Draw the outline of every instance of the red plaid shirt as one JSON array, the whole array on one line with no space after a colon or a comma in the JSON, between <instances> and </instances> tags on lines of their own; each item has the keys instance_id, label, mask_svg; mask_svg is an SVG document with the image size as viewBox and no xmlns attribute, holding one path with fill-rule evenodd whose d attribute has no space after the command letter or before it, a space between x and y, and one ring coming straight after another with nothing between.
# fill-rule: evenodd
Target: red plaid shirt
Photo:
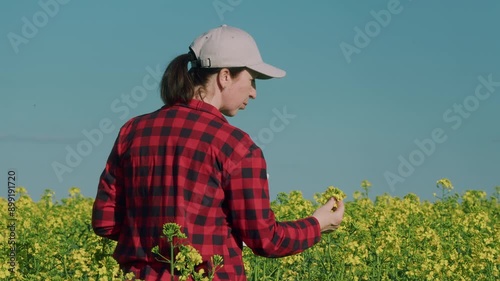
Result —
<instances>
[{"instance_id":1,"label":"red plaid shirt","mask_svg":"<svg viewBox=\"0 0 500 281\"><path fill-rule=\"evenodd\" d=\"M242 242L252 249L255 254L268 257L280 257L299 253L319 242L321 236L319 222L313 217L287 222L277 222L271 209L265 160L261 150L246 133L228 123L224 116L213 106L198 100L193 100L186 104L165 106L154 112L133 118L122 126L100 179L92 216L92 225L96 234L118 241L114 257L123 269L136 273L137 278L148 280L170 280L169 265L157 261L151 250L157 244L164 253L170 253L164 238L160 238L163 224L173 222L179 224L188 237L186 241L201 253L204 261L209 261L211 256L217 254L223 256L224 266L216 272L216 280L246 280L242 258Z\"/></svg>"}]
</instances>

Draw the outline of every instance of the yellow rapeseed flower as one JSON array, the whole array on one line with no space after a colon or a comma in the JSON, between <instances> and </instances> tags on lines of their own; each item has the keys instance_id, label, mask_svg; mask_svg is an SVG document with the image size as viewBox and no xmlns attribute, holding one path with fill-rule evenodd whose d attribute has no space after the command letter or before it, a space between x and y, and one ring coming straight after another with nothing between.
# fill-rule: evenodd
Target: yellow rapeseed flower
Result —
<instances>
[{"instance_id":1,"label":"yellow rapeseed flower","mask_svg":"<svg viewBox=\"0 0 500 281\"><path fill-rule=\"evenodd\" d=\"M438 188L443 188L447 190L452 190L453 188L453 186L450 180L446 178L442 178L436 182Z\"/></svg>"}]
</instances>

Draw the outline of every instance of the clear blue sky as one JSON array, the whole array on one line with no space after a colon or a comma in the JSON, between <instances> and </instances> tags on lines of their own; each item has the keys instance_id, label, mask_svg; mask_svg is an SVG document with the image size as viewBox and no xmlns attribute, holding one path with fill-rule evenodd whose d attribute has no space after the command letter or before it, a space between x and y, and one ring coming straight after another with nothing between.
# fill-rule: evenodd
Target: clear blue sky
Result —
<instances>
[{"instance_id":1,"label":"clear blue sky","mask_svg":"<svg viewBox=\"0 0 500 281\"><path fill-rule=\"evenodd\" d=\"M432 199L436 181L444 176L450 179L459 193L467 189L482 189L491 194L500 181L500 39L498 35L500 1L440 1L265 1L261 0L179 1L42 1L2 1L0 5L0 179L4 188L0 195L6 197L7 171L13 167L18 172L17 184L27 188L33 199L38 200L45 189L53 189L58 198L66 197L68 189L73 186L81 188L84 195L94 197L99 177L120 126L131 117L155 110L162 105L155 73L162 72L172 58L187 51L192 40L204 31L223 24L231 25L247 30L256 40L264 60L287 71L286 78L257 82L257 98L229 122L247 132L262 146L268 164L271 197L282 191L301 190L307 198L331 185L342 188L350 197L364 178L373 182L372 195L388 193L397 197L414 192L423 199Z\"/></svg>"}]
</instances>

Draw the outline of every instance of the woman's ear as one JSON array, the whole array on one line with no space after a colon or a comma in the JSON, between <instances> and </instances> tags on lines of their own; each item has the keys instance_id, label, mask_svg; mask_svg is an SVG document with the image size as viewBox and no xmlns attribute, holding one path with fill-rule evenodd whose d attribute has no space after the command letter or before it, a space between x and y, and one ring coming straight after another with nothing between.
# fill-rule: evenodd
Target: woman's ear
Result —
<instances>
[{"instance_id":1,"label":"woman's ear","mask_svg":"<svg viewBox=\"0 0 500 281\"><path fill-rule=\"evenodd\" d=\"M217 76L218 83L221 89L221 90L229 86L232 81L230 73L228 69L226 68L222 68L219 72Z\"/></svg>"}]
</instances>

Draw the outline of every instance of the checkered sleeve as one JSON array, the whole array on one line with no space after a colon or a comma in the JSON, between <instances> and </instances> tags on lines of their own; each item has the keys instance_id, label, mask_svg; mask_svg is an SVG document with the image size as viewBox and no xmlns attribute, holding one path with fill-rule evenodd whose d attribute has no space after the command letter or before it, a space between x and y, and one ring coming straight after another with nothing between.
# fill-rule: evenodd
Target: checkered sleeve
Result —
<instances>
[{"instance_id":1,"label":"checkered sleeve","mask_svg":"<svg viewBox=\"0 0 500 281\"><path fill-rule=\"evenodd\" d=\"M257 255L268 257L280 257L300 253L320 241L321 236L319 222L313 216L293 221L277 222L270 205L266 165L261 149L254 145L251 150L240 162L235 164L234 168L230 173L226 188L227 203L230 211L230 219L233 230Z\"/></svg>"},{"instance_id":2,"label":"checkered sleeve","mask_svg":"<svg viewBox=\"0 0 500 281\"><path fill-rule=\"evenodd\" d=\"M119 139L118 137L109 156L104 170L100 176L96 198L93 204L92 217L92 226L95 233L100 236L115 240L118 240L119 235L124 213L124 205L122 193L120 187L122 186L118 179L122 179L122 172L120 168L120 163L118 151L119 145Z\"/></svg>"}]
</instances>

